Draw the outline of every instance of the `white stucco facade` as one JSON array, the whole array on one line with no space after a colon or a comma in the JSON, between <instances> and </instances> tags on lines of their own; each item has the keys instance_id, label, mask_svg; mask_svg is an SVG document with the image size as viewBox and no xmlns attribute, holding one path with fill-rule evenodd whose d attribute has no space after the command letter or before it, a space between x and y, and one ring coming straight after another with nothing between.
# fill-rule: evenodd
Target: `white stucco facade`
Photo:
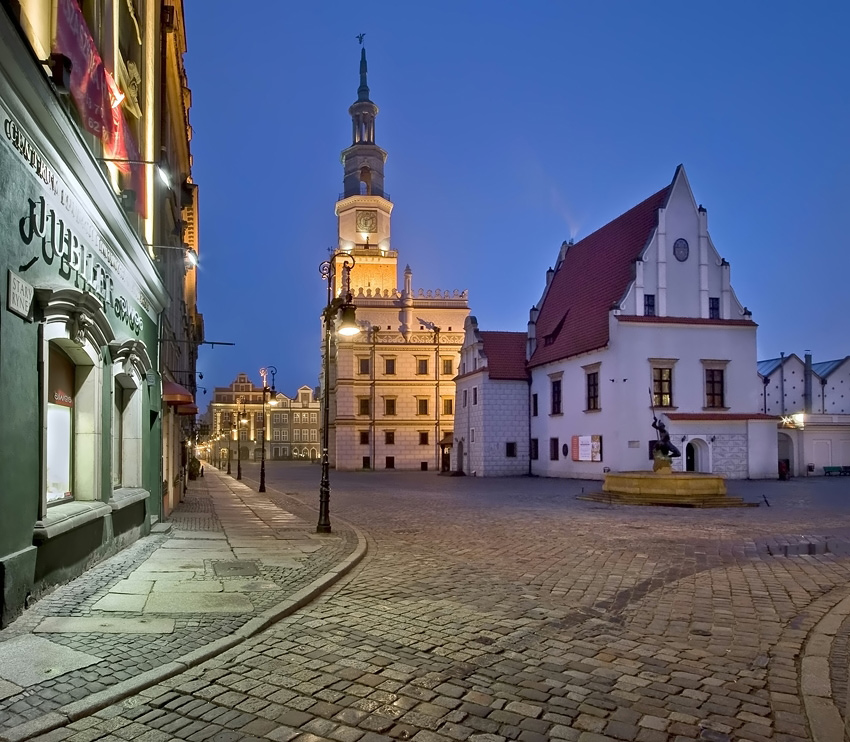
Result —
<instances>
[{"instance_id":1,"label":"white stucco facade","mask_svg":"<svg viewBox=\"0 0 850 742\"><path fill-rule=\"evenodd\" d=\"M810 355L806 354L803 359L793 353L779 358L760 362L763 408L780 419L778 433L778 458L786 464L790 476L822 476L831 467L850 466L850 357L827 362L813 363Z\"/></svg>"},{"instance_id":2,"label":"white stucco facade","mask_svg":"<svg viewBox=\"0 0 850 742\"><path fill-rule=\"evenodd\" d=\"M540 476L601 479L607 471L646 470L652 467L651 449L658 437L652 426L654 414L666 425L672 441L682 452L673 468L721 474L729 478L775 478L777 474L776 418L762 411L762 386L757 368L755 322L732 290L729 263L721 257L708 234L707 211L696 204L683 168L679 167L670 186L575 245L563 244L554 268L549 270L543 295L531 312L528 330L528 390L513 389L514 398L527 394L528 445L531 473ZM503 394L492 405L486 370L458 379L459 394L477 384L481 411L458 409L484 445L467 452L469 469L483 474L496 473L487 463L488 441L493 441L493 452L509 437L520 439L525 420L491 416L492 408L511 409ZM467 330L466 344L474 351L474 339ZM600 300L606 290L613 298Z\"/></svg>"}]
</instances>

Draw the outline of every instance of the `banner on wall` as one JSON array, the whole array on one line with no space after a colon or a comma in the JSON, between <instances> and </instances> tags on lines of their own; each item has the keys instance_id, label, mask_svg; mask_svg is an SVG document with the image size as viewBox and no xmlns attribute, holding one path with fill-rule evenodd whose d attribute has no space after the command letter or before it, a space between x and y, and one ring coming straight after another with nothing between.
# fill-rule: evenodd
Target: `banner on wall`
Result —
<instances>
[{"instance_id":1,"label":"banner on wall","mask_svg":"<svg viewBox=\"0 0 850 742\"><path fill-rule=\"evenodd\" d=\"M58 0L57 27L54 51L68 57L72 64L70 79L71 96L82 119L84 128L98 138L104 145L104 158L118 160L114 164L119 170L129 176L132 187L136 194L136 211L146 217L146 200L145 165L141 163L124 162L120 160L141 160L138 148L125 120L121 106L124 96L110 73L105 67L87 25L77 0Z\"/></svg>"},{"instance_id":2,"label":"banner on wall","mask_svg":"<svg viewBox=\"0 0 850 742\"><path fill-rule=\"evenodd\" d=\"M571 444L573 461L583 461L602 462L602 435L585 435L583 436L572 436Z\"/></svg>"}]
</instances>

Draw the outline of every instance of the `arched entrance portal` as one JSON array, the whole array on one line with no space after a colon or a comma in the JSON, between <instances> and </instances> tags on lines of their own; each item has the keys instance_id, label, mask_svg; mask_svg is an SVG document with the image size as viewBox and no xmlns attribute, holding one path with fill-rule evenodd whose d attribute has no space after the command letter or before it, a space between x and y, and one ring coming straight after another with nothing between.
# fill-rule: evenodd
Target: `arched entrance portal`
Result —
<instances>
[{"instance_id":1,"label":"arched entrance portal","mask_svg":"<svg viewBox=\"0 0 850 742\"><path fill-rule=\"evenodd\" d=\"M693 439L687 443L685 450L685 470L691 472L696 472L709 473L711 469L709 450L708 446L704 440L700 439Z\"/></svg>"}]
</instances>

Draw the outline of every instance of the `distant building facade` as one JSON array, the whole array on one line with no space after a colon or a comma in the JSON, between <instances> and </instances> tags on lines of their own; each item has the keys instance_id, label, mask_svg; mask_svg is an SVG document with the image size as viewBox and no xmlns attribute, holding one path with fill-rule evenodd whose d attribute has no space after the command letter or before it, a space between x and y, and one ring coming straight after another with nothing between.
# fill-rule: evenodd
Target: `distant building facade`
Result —
<instances>
[{"instance_id":1,"label":"distant building facade","mask_svg":"<svg viewBox=\"0 0 850 742\"><path fill-rule=\"evenodd\" d=\"M850 467L850 356L825 362L813 362L810 353L801 358L794 353L758 362L758 369L762 384L762 410L780 419L778 434L778 454L780 463L789 476L809 476L827 473L830 467Z\"/></svg>"},{"instance_id":2,"label":"distant building facade","mask_svg":"<svg viewBox=\"0 0 850 742\"><path fill-rule=\"evenodd\" d=\"M344 190L336 204L340 256L335 259L334 297L340 295L344 261L355 262L350 274L350 284L361 334L351 337L336 337L330 352L330 379L321 378L321 385L328 384L330 401L329 460L338 469L408 469L432 471L449 468L447 451L454 427L455 378L468 308L466 291L414 290L410 266L405 269L401 289L398 280L398 253L390 246L390 223L393 204L384 188L384 164L387 154L375 142L375 119L379 108L369 99L365 49L361 53L359 99L349 109L353 124L353 144L342 152ZM326 351L322 342L322 358Z\"/></svg>"},{"instance_id":3,"label":"distant building facade","mask_svg":"<svg viewBox=\"0 0 850 742\"><path fill-rule=\"evenodd\" d=\"M301 386L292 398L278 391L273 394L267 393L264 406L262 385L256 386L244 371L228 387L216 387L209 411L211 458L213 462L226 467L228 460L259 461L262 457L262 449L264 444L266 460L317 460L319 456L320 404L309 386Z\"/></svg>"}]
</instances>

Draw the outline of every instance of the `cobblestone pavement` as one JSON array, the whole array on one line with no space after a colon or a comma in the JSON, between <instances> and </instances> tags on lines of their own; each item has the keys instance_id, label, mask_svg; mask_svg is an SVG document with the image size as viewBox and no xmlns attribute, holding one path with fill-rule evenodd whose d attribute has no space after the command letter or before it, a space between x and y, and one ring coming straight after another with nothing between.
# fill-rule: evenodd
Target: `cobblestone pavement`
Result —
<instances>
[{"instance_id":1,"label":"cobblestone pavement","mask_svg":"<svg viewBox=\"0 0 850 742\"><path fill-rule=\"evenodd\" d=\"M508 739L648 742L723 741L836 742L845 739L850 601L850 487L842 480L731 483L729 489L762 507L718 510L607 506L575 500L577 494L598 484L556 480L447 478L417 473L332 473L331 517L336 530L348 521L368 533L370 551L360 565L317 600L240 645L130 697L41 737L45 740L243 740L385 742L391 740L497 742ZM266 475L271 499L283 508L295 498L315 501L316 467L273 464Z\"/></svg>"},{"instance_id":2,"label":"cobblestone pavement","mask_svg":"<svg viewBox=\"0 0 850 742\"><path fill-rule=\"evenodd\" d=\"M246 485L207 466L206 477L190 483L188 491L169 519L170 532L144 538L42 599L0 634L0 736L31 721L37 724L52 713L58 722L66 706L93 704L99 698L114 699L187 667L190 663L255 632L330 581L340 566L352 561L358 550L358 536L349 528L338 528L332 536L315 535L315 513L294 500L275 504Z\"/></svg>"}]
</instances>

